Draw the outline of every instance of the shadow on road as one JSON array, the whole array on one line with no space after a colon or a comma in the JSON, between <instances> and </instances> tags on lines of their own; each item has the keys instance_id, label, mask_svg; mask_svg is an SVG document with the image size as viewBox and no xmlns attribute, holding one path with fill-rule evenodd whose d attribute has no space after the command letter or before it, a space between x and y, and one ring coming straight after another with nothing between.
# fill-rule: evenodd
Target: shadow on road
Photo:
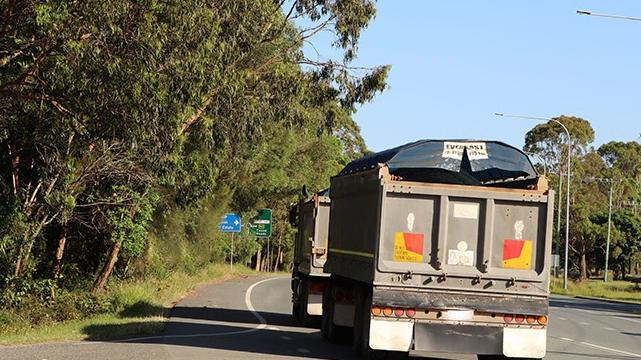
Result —
<instances>
[{"instance_id":1,"label":"shadow on road","mask_svg":"<svg viewBox=\"0 0 641 360\"><path fill-rule=\"evenodd\" d=\"M256 323L257 319L254 314L247 310L237 309L232 309L209 307L196 307L176 306L171 311L171 318L189 319L237 323ZM259 312L265 319L269 325L278 326L299 326L289 314L266 312Z\"/></svg>"},{"instance_id":2,"label":"shadow on road","mask_svg":"<svg viewBox=\"0 0 641 360\"><path fill-rule=\"evenodd\" d=\"M637 336L641 336L641 333L636 333L626 332L622 332L620 333L624 335Z\"/></svg>"},{"instance_id":3,"label":"shadow on road","mask_svg":"<svg viewBox=\"0 0 641 360\"><path fill-rule=\"evenodd\" d=\"M267 312L259 312L267 323L264 328L258 329L259 324L255 315L247 310L200 307L191 307L177 306L171 312L171 319L166 322L154 322L158 325L164 325L164 331L156 335L144 335L113 341L119 343L159 344L194 348L195 352L205 349L219 350L210 354L212 358L260 358L260 355L274 355L301 358L328 359L358 359L349 345L333 344L322 340L319 329L299 327L288 314ZM123 324L108 324L87 326L82 329L88 341L104 340L106 334L135 333L135 329L146 329L152 322L140 321ZM387 359L409 359L405 354L393 354ZM436 357L427 359L438 360Z\"/></svg>"}]
</instances>

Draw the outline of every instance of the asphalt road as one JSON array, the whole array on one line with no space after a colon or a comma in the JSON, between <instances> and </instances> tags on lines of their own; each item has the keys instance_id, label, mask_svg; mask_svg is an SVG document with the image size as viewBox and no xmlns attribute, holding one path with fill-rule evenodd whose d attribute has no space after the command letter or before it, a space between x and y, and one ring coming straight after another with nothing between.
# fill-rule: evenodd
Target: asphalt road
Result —
<instances>
[{"instance_id":1,"label":"asphalt road","mask_svg":"<svg viewBox=\"0 0 641 360\"><path fill-rule=\"evenodd\" d=\"M164 334L158 336L135 338L106 342L91 341L59 343L10 347L0 347L0 359L70 360L91 359L155 360L190 359L354 359L350 346L329 344L322 341L318 329L301 328L295 325L289 315L291 308L289 286L289 278L281 277L271 278L257 277L235 281L231 281L206 287L176 305ZM548 337L548 359L641 359L641 316L633 313L641 311L641 306L615 304L595 301L555 297L551 301L551 313ZM91 337L92 328L83 330ZM417 357L424 357L429 354L411 354Z\"/></svg>"}]
</instances>

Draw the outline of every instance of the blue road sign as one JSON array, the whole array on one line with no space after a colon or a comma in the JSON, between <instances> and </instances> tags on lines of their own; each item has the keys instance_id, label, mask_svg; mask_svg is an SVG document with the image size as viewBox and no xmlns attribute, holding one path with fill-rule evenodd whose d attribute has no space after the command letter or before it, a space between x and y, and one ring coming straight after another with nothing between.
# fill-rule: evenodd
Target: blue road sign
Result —
<instances>
[{"instance_id":1,"label":"blue road sign","mask_svg":"<svg viewBox=\"0 0 641 360\"><path fill-rule=\"evenodd\" d=\"M219 225L219 229L223 232L229 233L240 232L241 230L241 220L240 216L234 213L227 213L223 218Z\"/></svg>"}]
</instances>

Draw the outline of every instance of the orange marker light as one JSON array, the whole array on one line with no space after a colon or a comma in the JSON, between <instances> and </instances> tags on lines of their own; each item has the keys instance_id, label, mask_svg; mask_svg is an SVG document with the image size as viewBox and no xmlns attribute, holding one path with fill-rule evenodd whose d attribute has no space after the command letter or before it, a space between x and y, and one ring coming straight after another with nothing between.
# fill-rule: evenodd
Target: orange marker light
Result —
<instances>
[{"instance_id":1,"label":"orange marker light","mask_svg":"<svg viewBox=\"0 0 641 360\"><path fill-rule=\"evenodd\" d=\"M381 314L382 310L381 308L377 306L373 306L371 310L372 314L376 316L382 315Z\"/></svg>"},{"instance_id":2,"label":"orange marker light","mask_svg":"<svg viewBox=\"0 0 641 360\"><path fill-rule=\"evenodd\" d=\"M533 315L528 315L526 319L526 320L528 324L532 324L536 322L537 321L537 317Z\"/></svg>"},{"instance_id":3,"label":"orange marker light","mask_svg":"<svg viewBox=\"0 0 641 360\"><path fill-rule=\"evenodd\" d=\"M383 310L383 314L386 316L391 316L393 313L393 309L390 307L385 307Z\"/></svg>"},{"instance_id":4,"label":"orange marker light","mask_svg":"<svg viewBox=\"0 0 641 360\"><path fill-rule=\"evenodd\" d=\"M543 316L543 315L538 317L538 323L542 325L546 325L547 323L547 316Z\"/></svg>"}]
</instances>

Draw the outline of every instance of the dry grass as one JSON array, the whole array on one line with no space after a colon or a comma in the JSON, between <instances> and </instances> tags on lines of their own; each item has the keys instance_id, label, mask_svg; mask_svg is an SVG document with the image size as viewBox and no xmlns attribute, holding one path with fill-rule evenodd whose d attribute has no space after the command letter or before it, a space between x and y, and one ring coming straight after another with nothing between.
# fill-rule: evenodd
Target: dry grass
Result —
<instances>
[{"instance_id":1,"label":"dry grass","mask_svg":"<svg viewBox=\"0 0 641 360\"><path fill-rule=\"evenodd\" d=\"M608 281L607 283L601 280L589 280L579 283L571 281L568 284L568 290L563 289L562 279L552 279L551 288L552 293L556 294L572 296L585 296L605 299L631 301L641 303L641 287L637 284L627 281Z\"/></svg>"}]
</instances>

